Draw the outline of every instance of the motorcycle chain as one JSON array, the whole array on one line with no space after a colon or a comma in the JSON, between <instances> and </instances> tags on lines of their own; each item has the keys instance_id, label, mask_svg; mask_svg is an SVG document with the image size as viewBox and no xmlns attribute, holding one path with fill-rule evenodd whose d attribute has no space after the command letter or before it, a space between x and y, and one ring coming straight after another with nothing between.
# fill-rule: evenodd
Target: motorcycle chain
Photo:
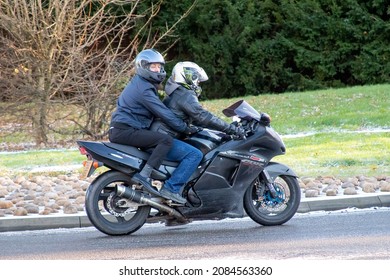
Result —
<instances>
[{"instance_id":1,"label":"motorcycle chain","mask_svg":"<svg viewBox=\"0 0 390 280\"><path fill-rule=\"evenodd\" d=\"M123 212L120 213L114 210L112 206L112 204L113 198L117 195L113 192L111 192L107 199L106 203L108 210L108 212L116 217L125 217L126 215L131 213L133 209L129 207L128 209Z\"/></svg>"}]
</instances>

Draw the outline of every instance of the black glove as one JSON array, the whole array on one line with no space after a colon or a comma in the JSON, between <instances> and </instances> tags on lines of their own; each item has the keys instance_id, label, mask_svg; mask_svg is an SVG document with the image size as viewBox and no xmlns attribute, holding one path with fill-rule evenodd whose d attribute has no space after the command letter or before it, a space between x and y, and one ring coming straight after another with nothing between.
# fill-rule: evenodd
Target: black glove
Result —
<instances>
[{"instance_id":1,"label":"black glove","mask_svg":"<svg viewBox=\"0 0 390 280\"><path fill-rule=\"evenodd\" d=\"M245 137L246 135L246 133L244 129L240 127L236 126L232 124L230 124L228 131L227 129L227 134L232 135L238 136L241 139Z\"/></svg>"},{"instance_id":2,"label":"black glove","mask_svg":"<svg viewBox=\"0 0 390 280\"><path fill-rule=\"evenodd\" d=\"M260 122L267 126L269 126L271 121L271 117L266 113L261 113Z\"/></svg>"},{"instance_id":3,"label":"black glove","mask_svg":"<svg viewBox=\"0 0 390 280\"><path fill-rule=\"evenodd\" d=\"M183 133L186 135L192 135L197 133L203 129L195 126L187 126L187 127Z\"/></svg>"}]
</instances>

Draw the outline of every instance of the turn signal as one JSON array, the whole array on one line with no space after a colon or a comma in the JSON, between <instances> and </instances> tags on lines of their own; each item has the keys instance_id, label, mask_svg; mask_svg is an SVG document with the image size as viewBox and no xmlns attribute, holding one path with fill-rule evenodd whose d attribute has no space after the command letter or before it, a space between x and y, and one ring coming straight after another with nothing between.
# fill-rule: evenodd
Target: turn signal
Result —
<instances>
[{"instance_id":1,"label":"turn signal","mask_svg":"<svg viewBox=\"0 0 390 280\"><path fill-rule=\"evenodd\" d=\"M92 167L96 169L104 165L102 164L104 163L97 161L93 161L92 163ZM87 161L83 161L82 164L84 167L87 166L89 161L85 160Z\"/></svg>"}]
</instances>

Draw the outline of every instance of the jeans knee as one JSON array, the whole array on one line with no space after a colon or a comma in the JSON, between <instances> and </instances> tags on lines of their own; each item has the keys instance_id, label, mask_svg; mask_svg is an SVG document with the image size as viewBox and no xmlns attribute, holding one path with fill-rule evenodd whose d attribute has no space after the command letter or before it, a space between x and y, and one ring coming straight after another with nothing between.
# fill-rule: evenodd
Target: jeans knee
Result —
<instances>
[{"instance_id":1,"label":"jeans knee","mask_svg":"<svg viewBox=\"0 0 390 280\"><path fill-rule=\"evenodd\" d=\"M194 159L195 162L195 159L198 163L202 160L203 156L203 153L198 149L194 149L191 155Z\"/></svg>"}]
</instances>

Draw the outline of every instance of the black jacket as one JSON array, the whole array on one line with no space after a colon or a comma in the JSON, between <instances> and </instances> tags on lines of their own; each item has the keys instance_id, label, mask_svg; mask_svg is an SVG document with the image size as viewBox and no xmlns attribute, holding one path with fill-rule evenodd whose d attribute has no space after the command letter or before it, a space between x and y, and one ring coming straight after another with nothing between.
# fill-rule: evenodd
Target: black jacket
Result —
<instances>
[{"instance_id":1,"label":"black jacket","mask_svg":"<svg viewBox=\"0 0 390 280\"><path fill-rule=\"evenodd\" d=\"M156 87L148 81L137 75L135 75L125 88L119 97L117 103L117 109L112 113L111 126L115 126L115 123L124 124L137 129L148 129L150 126L154 118L160 118L169 126L174 130L181 132L185 131L187 126L182 119L177 117L162 103L157 94Z\"/></svg>"},{"instance_id":2,"label":"black jacket","mask_svg":"<svg viewBox=\"0 0 390 280\"><path fill-rule=\"evenodd\" d=\"M207 128L220 131L227 133L230 131L230 124L224 121L210 112L204 109L199 102L195 92L184 87L174 82L171 76L167 82L165 87L165 91L167 95L164 99L163 102L168 108L172 110L174 114L183 120L189 125L192 124L200 127ZM172 133L172 130L167 132L173 135L177 136Z\"/></svg>"}]
</instances>

